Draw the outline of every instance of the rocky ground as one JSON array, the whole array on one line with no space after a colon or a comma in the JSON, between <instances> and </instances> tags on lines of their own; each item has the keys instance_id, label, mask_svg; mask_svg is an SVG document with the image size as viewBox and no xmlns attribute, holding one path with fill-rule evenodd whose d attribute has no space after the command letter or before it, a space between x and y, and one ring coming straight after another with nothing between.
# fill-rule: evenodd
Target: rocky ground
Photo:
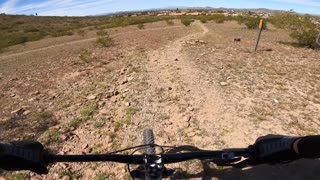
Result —
<instances>
[{"instance_id":1,"label":"rocky ground","mask_svg":"<svg viewBox=\"0 0 320 180\"><path fill-rule=\"evenodd\" d=\"M264 32L258 53L253 51L257 32L239 25L235 22L227 22L223 24L194 22L191 27L184 27L177 21L173 27L163 22L146 25L146 29L140 30L135 27L113 29L109 32L117 45L109 48L102 48L93 43L95 39L93 33L84 38L74 37L73 42L59 44L60 40L41 40L46 48L36 49L41 45L27 44L22 50L20 46L0 56L0 120L1 140L24 139L37 139L53 151L60 154L80 154L103 153L141 144L141 135L144 128L154 128L157 144L172 145L190 145L205 149L213 149L245 147L253 143L257 137L272 133L296 135L318 134L319 122L320 97L318 81L320 77L319 51L293 47L282 42L290 42L287 32L271 27ZM195 161L171 165L177 170L172 179L281 179L285 178L298 179L318 179L319 162L303 160L288 165L272 166L260 166L244 170L216 167ZM51 179L127 179L128 175L124 165L113 163L62 163L51 165L49 175L41 176L27 172L10 174L2 173L3 178ZM241 42L234 42L234 38L241 38Z\"/></svg>"}]
</instances>

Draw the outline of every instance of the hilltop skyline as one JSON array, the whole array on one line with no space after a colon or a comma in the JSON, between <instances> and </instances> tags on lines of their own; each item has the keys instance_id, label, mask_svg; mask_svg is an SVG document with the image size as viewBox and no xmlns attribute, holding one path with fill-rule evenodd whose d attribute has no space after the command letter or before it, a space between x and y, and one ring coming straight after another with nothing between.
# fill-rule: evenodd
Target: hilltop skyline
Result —
<instances>
[{"instance_id":1,"label":"hilltop skyline","mask_svg":"<svg viewBox=\"0 0 320 180\"><path fill-rule=\"evenodd\" d=\"M215 8L223 7L228 8L239 8L243 9L264 8L275 10L288 10L293 9L299 13L306 13L320 15L320 0L268 0L264 1L252 0L218 0L214 2L207 0L166 0L162 1L146 0L94 0L96 1L88 0L45 0L47 1L39 0L0 0L0 13L13 14L24 14L28 15L37 13L38 15L49 16L80 16L104 14L116 12L141 10L174 7L205 7L209 6Z\"/></svg>"}]
</instances>

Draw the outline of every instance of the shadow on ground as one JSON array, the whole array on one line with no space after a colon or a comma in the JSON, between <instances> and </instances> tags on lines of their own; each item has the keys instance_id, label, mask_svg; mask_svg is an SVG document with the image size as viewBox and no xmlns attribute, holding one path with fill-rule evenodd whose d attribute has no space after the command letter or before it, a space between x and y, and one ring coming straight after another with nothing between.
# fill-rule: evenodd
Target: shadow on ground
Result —
<instances>
[{"instance_id":1,"label":"shadow on ground","mask_svg":"<svg viewBox=\"0 0 320 180\"><path fill-rule=\"evenodd\" d=\"M57 124L57 122L54 117L52 113L48 112L41 112L43 113L36 114L32 114L27 116L19 115L14 116L7 120L2 122L0 122L0 133L1 131L0 141L23 140L21 139L28 140L35 140L42 134L51 127Z\"/></svg>"},{"instance_id":2,"label":"shadow on ground","mask_svg":"<svg viewBox=\"0 0 320 180\"><path fill-rule=\"evenodd\" d=\"M271 180L269 179L276 180L284 179L297 180L316 180L320 179L320 160L311 160L303 159L298 161L287 164L277 165L272 166L270 165L261 165L250 168L244 170L232 168L222 169L211 168L208 166L203 164L204 170L196 174L189 174L186 172L178 172L171 178L172 180L177 179L198 179L207 180L212 179L227 180L231 179L244 180L252 180L256 179L263 180Z\"/></svg>"}]
</instances>

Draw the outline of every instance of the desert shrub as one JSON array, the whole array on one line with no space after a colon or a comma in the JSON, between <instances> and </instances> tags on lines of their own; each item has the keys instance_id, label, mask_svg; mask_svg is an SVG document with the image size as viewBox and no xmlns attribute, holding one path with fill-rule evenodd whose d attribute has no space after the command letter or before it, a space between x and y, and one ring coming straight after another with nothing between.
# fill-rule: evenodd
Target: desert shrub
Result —
<instances>
[{"instance_id":1,"label":"desert shrub","mask_svg":"<svg viewBox=\"0 0 320 180\"><path fill-rule=\"evenodd\" d=\"M140 29L144 29L144 24L139 24L136 26Z\"/></svg>"},{"instance_id":2,"label":"desert shrub","mask_svg":"<svg viewBox=\"0 0 320 180\"><path fill-rule=\"evenodd\" d=\"M85 36L86 32L83 30L79 30L78 29L77 34L81 36Z\"/></svg>"},{"instance_id":3,"label":"desert shrub","mask_svg":"<svg viewBox=\"0 0 320 180\"><path fill-rule=\"evenodd\" d=\"M101 30L96 32L97 36L108 36L109 35L108 31L104 30Z\"/></svg>"},{"instance_id":4,"label":"desert shrub","mask_svg":"<svg viewBox=\"0 0 320 180\"><path fill-rule=\"evenodd\" d=\"M260 20L259 18L249 17L242 17L241 19L237 19L239 24L245 24L248 29L257 29L259 28L259 24ZM267 23L265 19L263 22L262 29L267 29Z\"/></svg>"},{"instance_id":5,"label":"desert shrub","mask_svg":"<svg viewBox=\"0 0 320 180\"><path fill-rule=\"evenodd\" d=\"M284 13L277 13L270 19L270 23L271 23L278 28L285 29L294 29L298 28L303 27L303 21L301 17L298 14L286 12Z\"/></svg>"},{"instance_id":6,"label":"desert shrub","mask_svg":"<svg viewBox=\"0 0 320 180\"><path fill-rule=\"evenodd\" d=\"M207 23L208 20L206 18L202 18L200 19L201 23Z\"/></svg>"},{"instance_id":7,"label":"desert shrub","mask_svg":"<svg viewBox=\"0 0 320 180\"><path fill-rule=\"evenodd\" d=\"M181 19L181 23L186 26L190 26L193 21L194 23L194 20L190 19Z\"/></svg>"},{"instance_id":8,"label":"desert shrub","mask_svg":"<svg viewBox=\"0 0 320 180\"><path fill-rule=\"evenodd\" d=\"M225 20L221 18L222 19L216 19L215 22L221 24L225 22Z\"/></svg>"},{"instance_id":9,"label":"desert shrub","mask_svg":"<svg viewBox=\"0 0 320 180\"><path fill-rule=\"evenodd\" d=\"M170 26L174 25L174 22L171 20L166 20L167 25L171 25Z\"/></svg>"},{"instance_id":10,"label":"desert shrub","mask_svg":"<svg viewBox=\"0 0 320 180\"><path fill-rule=\"evenodd\" d=\"M29 27L25 29L24 30L25 33L32 32L37 32L41 31L37 28L33 27Z\"/></svg>"},{"instance_id":11,"label":"desert shrub","mask_svg":"<svg viewBox=\"0 0 320 180\"><path fill-rule=\"evenodd\" d=\"M65 35L69 36L73 35L73 32L69 30L63 29L59 29L57 30L52 32L51 35L51 36L56 37L63 36L67 36Z\"/></svg>"},{"instance_id":12,"label":"desert shrub","mask_svg":"<svg viewBox=\"0 0 320 180\"><path fill-rule=\"evenodd\" d=\"M83 49L80 54L79 56L80 60L84 63L88 63L91 62L92 56L92 52L86 49Z\"/></svg>"},{"instance_id":13,"label":"desert shrub","mask_svg":"<svg viewBox=\"0 0 320 180\"><path fill-rule=\"evenodd\" d=\"M313 17L309 15L300 15L295 13L289 12L291 13L288 12L284 13L279 13L277 14L270 20L272 24L279 28L287 29L290 33L290 37L296 40L296 45L304 47L306 47L314 49L319 49L320 47L320 46L317 42L317 38L319 37L320 31L320 27L312 22Z\"/></svg>"},{"instance_id":14,"label":"desert shrub","mask_svg":"<svg viewBox=\"0 0 320 180\"><path fill-rule=\"evenodd\" d=\"M96 43L102 45L104 47L110 47L114 45L114 41L108 36L103 37L97 38Z\"/></svg>"},{"instance_id":15,"label":"desert shrub","mask_svg":"<svg viewBox=\"0 0 320 180\"><path fill-rule=\"evenodd\" d=\"M298 29L294 31L290 34L291 37L296 40L298 45L301 46L310 48L314 49L318 49L320 48L320 44L318 44L317 39L319 38L320 32L318 29L317 30L315 25L314 28L308 28L306 27L302 29Z\"/></svg>"}]
</instances>

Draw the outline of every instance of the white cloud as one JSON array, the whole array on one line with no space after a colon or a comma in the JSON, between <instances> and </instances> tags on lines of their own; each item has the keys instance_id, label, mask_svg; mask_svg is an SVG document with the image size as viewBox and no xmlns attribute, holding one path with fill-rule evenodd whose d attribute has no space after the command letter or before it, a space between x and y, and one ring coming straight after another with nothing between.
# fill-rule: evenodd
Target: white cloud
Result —
<instances>
[{"instance_id":1,"label":"white cloud","mask_svg":"<svg viewBox=\"0 0 320 180\"><path fill-rule=\"evenodd\" d=\"M33 3L13 8L11 8L8 12L8 13L15 14L20 14L37 13L41 15L51 15L55 16L68 15L70 16L75 15L86 15L90 14L91 15L96 13L94 9L98 9L102 7L100 6L106 6L107 4L108 3L114 1L112 0L94 0L96 1L88 0L77 0L79 1L71 0L47 0L40 3Z\"/></svg>"},{"instance_id":2,"label":"white cloud","mask_svg":"<svg viewBox=\"0 0 320 180\"><path fill-rule=\"evenodd\" d=\"M4 3L3 4L1 8L0 6L0 12L6 13L10 12L13 8L14 10L15 5L17 4L19 0L8 0Z\"/></svg>"},{"instance_id":3,"label":"white cloud","mask_svg":"<svg viewBox=\"0 0 320 180\"><path fill-rule=\"evenodd\" d=\"M64 6L71 5L73 1L71 0L49 0L39 3L33 3L25 5L11 9L10 13L19 13L32 10L40 10L44 8L44 9L51 8L58 8L62 6Z\"/></svg>"},{"instance_id":4,"label":"white cloud","mask_svg":"<svg viewBox=\"0 0 320 180\"><path fill-rule=\"evenodd\" d=\"M103 9L108 5L110 4L107 4L111 2L114 0L97 0L93 2L91 2L73 3L72 5L64 7L59 8L55 8L44 12L41 13L43 13L50 16L59 15L66 15L70 16L77 15L81 16L84 15L93 15L98 14L100 13L96 11L100 11Z\"/></svg>"}]
</instances>

